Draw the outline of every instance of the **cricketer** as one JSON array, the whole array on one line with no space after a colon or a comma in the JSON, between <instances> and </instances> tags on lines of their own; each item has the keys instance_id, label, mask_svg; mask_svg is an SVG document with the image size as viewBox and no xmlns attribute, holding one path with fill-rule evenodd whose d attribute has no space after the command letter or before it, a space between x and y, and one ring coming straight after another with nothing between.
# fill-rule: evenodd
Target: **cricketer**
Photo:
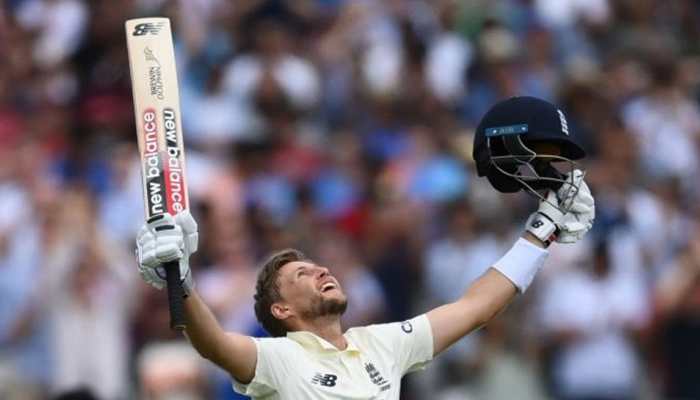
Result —
<instances>
[{"instance_id":1,"label":"cricketer","mask_svg":"<svg viewBox=\"0 0 700 400\"><path fill-rule=\"evenodd\" d=\"M516 97L497 103L483 118L476 131L474 153L479 175L486 176L497 191L508 192L523 190L539 197L539 206L528 219L523 234L505 254L459 298L406 321L342 329L341 318L348 300L341 284L332 274L332 266L319 265L294 248L280 251L267 258L258 275L255 298L255 316L272 337L256 338L223 330L196 291L189 266L189 256L197 250L197 224L187 211L153 220L142 227L137 238L139 270L146 282L158 288L166 286L161 264L178 259L185 292L186 336L200 354L229 373L236 391L256 399L369 399L386 400L399 398L402 376L423 368L435 357L461 338L492 320L517 294L525 292L548 255L548 247L552 242L571 243L579 241L591 227L594 219L594 200L581 172L572 160L583 158L584 153L574 140L562 111L545 101L529 97ZM561 160L572 167L563 174L551 165Z\"/></svg>"}]
</instances>

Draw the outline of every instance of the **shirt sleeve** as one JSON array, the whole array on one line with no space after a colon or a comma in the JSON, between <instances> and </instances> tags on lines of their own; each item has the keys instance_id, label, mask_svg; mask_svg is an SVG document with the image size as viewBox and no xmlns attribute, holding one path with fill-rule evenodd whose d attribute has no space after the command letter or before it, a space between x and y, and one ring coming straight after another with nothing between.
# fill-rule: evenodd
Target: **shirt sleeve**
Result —
<instances>
[{"instance_id":1,"label":"shirt sleeve","mask_svg":"<svg viewBox=\"0 0 700 400\"><path fill-rule=\"evenodd\" d=\"M423 370L433 357L433 337L431 328L427 315L423 314L407 321L376 325L370 327L375 333L378 340L382 342L383 347L387 348L395 355L398 366L402 375L419 370Z\"/></svg>"},{"instance_id":2,"label":"shirt sleeve","mask_svg":"<svg viewBox=\"0 0 700 400\"><path fill-rule=\"evenodd\" d=\"M291 351L291 347L286 338L253 338L256 346L257 358L254 378L248 384L244 384L233 379L233 389L238 393L256 398L263 399L270 397L275 394L283 381L283 378L290 373L289 363Z\"/></svg>"}]
</instances>

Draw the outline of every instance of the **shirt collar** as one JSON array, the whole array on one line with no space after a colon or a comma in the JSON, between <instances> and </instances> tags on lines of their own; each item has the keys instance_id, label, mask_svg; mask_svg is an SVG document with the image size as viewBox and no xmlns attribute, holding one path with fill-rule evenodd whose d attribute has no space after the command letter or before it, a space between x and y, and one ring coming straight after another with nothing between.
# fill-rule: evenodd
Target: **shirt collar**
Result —
<instances>
[{"instance_id":1,"label":"shirt collar","mask_svg":"<svg viewBox=\"0 0 700 400\"><path fill-rule=\"evenodd\" d=\"M314 351L319 353L334 352L360 353L360 350L351 342L345 334L344 336L348 345L345 350L338 350L335 346L324 339L308 331L296 331L294 332L288 332L286 337L298 343L307 350Z\"/></svg>"}]
</instances>

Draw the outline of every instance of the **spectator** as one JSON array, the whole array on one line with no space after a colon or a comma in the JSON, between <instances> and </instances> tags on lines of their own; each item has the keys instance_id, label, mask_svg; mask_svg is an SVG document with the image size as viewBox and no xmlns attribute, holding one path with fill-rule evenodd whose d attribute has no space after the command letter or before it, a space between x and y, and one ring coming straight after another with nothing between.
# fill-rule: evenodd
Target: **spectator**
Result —
<instances>
[{"instance_id":1,"label":"spectator","mask_svg":"<svg viewBox=\"0 0 700 400\"><path fill-rule=\"evenodd\" d=\"M700 398L700 387L692 371L697 371L700 347L695 339L700 332L700 321L698 317L700 308L700 232L697 228L689 238L688 245L675 261L674 266L663 276L656 288L656 306L657 316L656 327L658 344L662 353L661 365L665 372L664 393L667 398Z\"/></svg>"},{"instance_id":2,"label":"spectator","mask_svg":"<svg viewBox=\"0 0 700 400\"><path fill-rule=\"evenodd\" d=\"M127 328L134 297L135 277L125 266L131 257L120 252L120 248L109 242L98 232L95 219L91 212L90 197L83 191L67 192L62 201L72 205L72 209L58 209L57 223L60 236L47 252L43 275L45 282L44 290L52 301L43 305L48 313L54 373L52 381L53 390L58 392L85 385L103 399L121 399L129 394L128 373L128 351L130 346ZM76 224L80 229L71 228L71 224Z\"/></svg>"},{"instance_id":3,"label":"spectator","mask_svg":"<svg viewBox=\"0 0 700 400\"><path fill-rule=\"evenodd\" d=\"M630 235L620 231L610 233L609 238L616 238L613 243L606 238L594 246L590 260L586 260L583 267L563 272L551 280L543 291L539 313L543 331L550 338L554 353L550 372L552 376L555 397L563 399L614 399L635 398L638 394L636 384L640 378L641 368L639 358L634 348L634 334L644 326L648 312L644 294L644 285L639 278L638 248Z\"/></svg>"},{"instance_id":4,"label":"spectator","mask_svg":"<svg viewBox=\"0 0 700 400\"><path fill-rule=\"evenodd\" d=\"M162 343L178 336L169 330L167 300L163 293L134 286L133 236L143 213L123 26L125 18L161 14L172 18L183 109L191 208L206 239L191 263L203 294L226 326L255 333L249 294L256 266L265 252L287 246L301 247L336 269L359 301L350 305L347 324L405 319L428 303L451 300L487 266L531 199L497 193L482 179L476 179L470 154L473 125L495 101L512 95L535 95L558 103L589 154L582 163L597 202L596 232L607 247L553 247L550 262L536 282L544 290L507 312L493 329L467 338L433 375L407 384L403 398L513 398L504 382L518 382L518 397L541 398L535 378L546 381L549 370L558 397L614 394L632 397L641 391L662 393L668 397L699 398L695 377L693 255L700 196L695 172L700 162L700 4L692 1L566 0L433 1L145 0L118 2L102 0L10 0L0 12L0 232L0 398L9 393L44 398L83 385L98 398L166 396L175 376L188 376L181 393L201 398L228 399L230 382ZM556 357L542 361L529 346L532 336ZM645 352L633 345L640 331L656 346ZM137 377L126 373L132 359L143 367ZM616 359L620 366L596 379ZM654 304L654 319L648 319L648 304Z\"/></svg>"},{"instance_id":5,"label":"spectator","mask_svg":"<svg viewBox=\"0 0 700 400\"><path fill-rule=\"evenodd\" d=\"M137 372L140 389L138 398L146 400L165 400L175 398L180 398L194 400L202 400L207 398L207 392L204 388L203 378L201 372L201 358L188 344L179 342L169 342L167 343L153 343L143 350L137 361Z\"/></svg>"},{"instance_id":6,"label":"spectator","mask_svg":"<svg viewBox=\"0 0 700 400\"><path fill-rule=\"evenodd\" d=\"M660 61L652 65L651 76L652 82L648 93L629 103L623 111L626 126L635 136L639 143L643 164L649 176L676 177L684 180L690 178L699 165L697 145L700 136L700 111L698 107L678 85L677 67L673 63Z\"/></svg>"}]
</instances>

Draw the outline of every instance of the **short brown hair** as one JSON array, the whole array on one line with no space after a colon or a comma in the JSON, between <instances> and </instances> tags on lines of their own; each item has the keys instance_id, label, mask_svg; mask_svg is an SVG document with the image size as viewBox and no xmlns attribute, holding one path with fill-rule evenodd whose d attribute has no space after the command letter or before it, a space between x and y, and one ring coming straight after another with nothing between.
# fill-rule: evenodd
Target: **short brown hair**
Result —
<instances>
[{"instance_id":1,"label":"short brown hair","mask_svg":"<svg viewBox=\"0 0 700 400\"><path fill-rule=\"evenodd\" d=\"M285 265L291 262L309 260L301 251L289 248L277 252L270 255L263 264L261 269L257 277L254 310L258 321L269 334L275 337L286 336L287 330L282 321L274 317L271 311L271 307L274 303L282 300L278 284L279 270Z\"/></svg>"}]
</instances>

